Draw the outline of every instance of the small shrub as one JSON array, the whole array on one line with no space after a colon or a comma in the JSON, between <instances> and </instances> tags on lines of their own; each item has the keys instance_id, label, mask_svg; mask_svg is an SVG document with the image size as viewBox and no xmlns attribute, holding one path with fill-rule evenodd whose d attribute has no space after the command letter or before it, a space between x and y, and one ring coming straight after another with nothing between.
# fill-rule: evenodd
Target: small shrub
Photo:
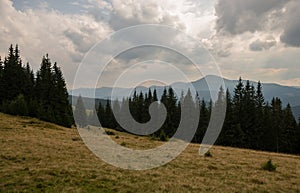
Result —
<instances>
[{"instance_id":1,"label":"small shrub","mask_svg":"<svg viewBox=\"0 0 300 193\"><path fill-rule=\"evenodd\" d=\"M153 135L151 135L150 138L151 141L157 140L157 138Z\"/></svg>"},{"instance_id":2,"label":"small shrub","mask_svg":"<svg viewBox=\"0 0 300 193\"><path fill-rule=\"evenodd\" d=\"M167 137L164 131L161 131L160 136L159 137L160 141L167 141Z\"/></svg>"},{"instance_id":3,"label":"small shrub","mask_svg":"<svg viewBox=\"0 0 300 193\"><path fill-rule=\"evenodd\" d=\"M263 164L262 167L263 170L266 170L271 172L276 171L277 166L276 166L273 164L271 158L270 160Z\"/></svg>"},{"instance_id":4,"label":"small shrub","mask_svg":"<svg viewBox=\"0 0 300 193\"><path fill-rule=\"evenodd\" d=\"M106 131L106 134L109 135L115 135L115 133L111 131Z\"/></svg>"},{"instance_id":5,"label":"small shrub","mask_svg":"<svg viewBox=\"0 0 300 193\"><path fill-rule=\"evenodd\" d=\"M82 139L79 137L76 137L72 138L72 141L80 141Z\"/></svg>"},{"instance_id":6,"label":"small shrub","mask_svg":"<svg viewBox=\"0 0 300 193\"><path fill-rule=\"evenodd\" d=\"M203 155L206 157L212 157L212 155L210 151L208 151Z\"/></svg>"},{"instance_id":7,"label":"small shrub","mask_svg":"<svg viewBox=\"0 0 300 193\"><path fill-rule=\"evenodd\" d=\"M115 136L116 139L120 139L119 138L118 134L117 136Z\"/></svg>"},{"instance_id":8,"label":"small shrub","mask_svg":"<svg viewBox=\"0 0 300 193\"><path fill-rule=\"evenodd\" d=\"M125 144L127 143L123 142L122 141L121 146L125 146L124 147L127 145Z\"/></svg>"}]
</instances>

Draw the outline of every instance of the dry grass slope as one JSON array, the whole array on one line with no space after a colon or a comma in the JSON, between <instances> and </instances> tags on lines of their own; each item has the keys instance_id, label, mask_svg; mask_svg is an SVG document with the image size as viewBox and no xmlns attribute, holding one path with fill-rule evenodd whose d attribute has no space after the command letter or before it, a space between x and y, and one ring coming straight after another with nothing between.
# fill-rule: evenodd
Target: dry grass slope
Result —
<instances>
[{"instance_id":1,"label":"dry grass slope","mask_svg":"<svg viewBox=\"0 0 300 193\"><path fill-rule=\"evenodd\" d=\"M198 156L199 145L191 144L179 157L168 164L159 168L145 171L133 171L116 168L105 163L88 150L81 140L76 129L68 129L29 118L23 118L0 114L0 192L300 192L300 157L296 156L221 147L214 147L211 151L213 157ZM114 131L115 135L110 136L119 143L134 148L140 149L151 148L162 143L146 137L138 137ZM261 165L270 159L278 166L276 172L269 172L261 169Z\"/></svg>"}]
</instances>

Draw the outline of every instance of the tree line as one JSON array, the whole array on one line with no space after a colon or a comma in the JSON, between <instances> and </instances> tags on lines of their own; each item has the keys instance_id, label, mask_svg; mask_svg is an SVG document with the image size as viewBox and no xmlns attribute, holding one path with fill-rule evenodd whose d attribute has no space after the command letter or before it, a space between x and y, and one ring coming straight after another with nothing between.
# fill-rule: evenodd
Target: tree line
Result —
<instances>
[{"instance_id":1,"label":"tree line","mask_svg":"<svg viewBox=\"0 0 300 193\"><path fill-rule=\"evenodd\" d=\"M11 45L8 52L8 56L2 61L0 56L0 111L6 113L14 115L27 116L35 117L43 120L67 127L71 127L74 123L71 106L68 100L68 94L65 81L61 70L56 63L52 64L48 55L43 57L40 68L35 74L28 63L24 66L20 56L20 51L17 44L14 49L13 45Z\"/></svg>"},{"instance_id":2,"label":"tree line","mask_svg":"<svg viewBox=\"0 0 300 193\"><path fill-rule=\"evenodd\" d=\"M216 142L217 145L227 146L277 152L300 154L300 125L298 125L293 115L289 104L285 107L282 106L282 101L278 98L274 98L270 101L265 101L261 83L259 82L256 88L247 81L245 85L240 77L234 91L233 97L228 90L226 91L221 87L219 91L217 100L213 102L212 99L208 102L203 99L200 100L201 93L193 97L190 91L182 95L178 98L171 87L165 88L159 101L156 90L150 90L146 93L138 93L135 91L132 97L124 98L121 102L117 101L110 102L108 99L105 106L100 103L96 111L91 112L87 117L81 97L79 97L75 110L81 113L78 119L81 125L84 126L88 124L95 126L99 118L102 127L111 128L121 131L125 131L118 123L113 112L122 117L125 108L129 106L130 113L135 120L140 123L147 123L151 118L149 112L150 104L156 101L164 105L167 111L167 116L163 125L159 130L151 135L157 137L163 140L172 137L178 128L181 117L181 105L184 100L193 101L193 107L200 112L198 128L192 142L197 143L201 143L206 132L209 124L212 112L214 109L218 117L219 108L226 104L226 114L222 130Z\"/></svg>"}]
</instances>

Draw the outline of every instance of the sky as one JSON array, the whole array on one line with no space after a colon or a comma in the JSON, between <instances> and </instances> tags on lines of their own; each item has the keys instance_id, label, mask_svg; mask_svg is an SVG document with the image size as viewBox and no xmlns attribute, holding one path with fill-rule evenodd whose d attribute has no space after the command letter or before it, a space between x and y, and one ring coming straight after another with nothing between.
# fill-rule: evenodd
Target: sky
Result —
<instances>
[{"instance_id":1,"label":"sky","mask_svg":"<svg viewBox=\"0 0 300 193\"><path fill-rule=\"evenodd\" d=\"M119 87L129 87L134 85L151 84L151 80L156 83L160 81L151 77L142 81L134 77L135 73L142 77L151 74L160 73L166 83L189 80L191 81L199 79L208 72L212 61L219 67L218 71L223 77L236 80L240 77L251 80L276 83L292 86L300 86L300 1L296 0L187 0L160 0L129 0L125 1L117 0L0 0L0 56L5 57L10 44L18 44L21 50L21 55L24 62L29 62L34 70L38 70L43 55L48 53L52 61L56 61L62 68L68 87L92 87L96 82L101 80L101 86L113 86L114 82L119 82ZM114 56L114 51L118 48L130 48L135 42L145 38L151 42L172 45L173 49L158 47L141 47L126 50L113 58L103 72L103 76L96 80L88 76L89 72L95 74L102 72L99 66L92 66L80 83L74 84L79 65L92 55L90 49L97 47L106 39L109 43L100 49L96 49L98 53L97 58L106 58ZM173 30L167 31L153 30L146 28L138 32L133 30L116 38L112 35L130 27L143 24L159 24L178 30L178 34ZM205 58L201 63L201 70L207 72L202 74L179 53L175 51L182 50L191 58ZM177 68L184 76L180 76L175 73ZM207 55L211 56L211 61L206 60ZM175 66L176 68L169 68L170 64ZM141 81L136 84L132 80ZM119 77L128 72L127 76Z\"/></svg>"}]
</instances>

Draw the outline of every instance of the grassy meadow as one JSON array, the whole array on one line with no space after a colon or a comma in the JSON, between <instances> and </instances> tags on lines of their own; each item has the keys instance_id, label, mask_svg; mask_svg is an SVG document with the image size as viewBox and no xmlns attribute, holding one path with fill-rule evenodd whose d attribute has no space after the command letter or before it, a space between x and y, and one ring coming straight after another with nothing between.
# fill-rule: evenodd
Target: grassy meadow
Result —
<instances>
[{"instance_id":1,"label":"grassy meadow","mask_svg":"<svg viewBox=\"0 0 300 193\"><path fill-rule=\"evenodd\" d=\"M300 192L300 156L281 154L214 146L211 150L212 157L205 157L198 154L199 144L190 144L186 150L174 160L167 164L158 168L144 171L134 171L117 168L102 161L91 152L83 143L76 129L69 129L26 117L18 117L0 114L0 192ZM164 143L147 137L139 137L125 133L109 130L113 139L118 143L134 149L146 149L155 147ZM266 171L261 169L261 165L270 159L277 167L275 172Z\"/></svg>"}]
</instances>

